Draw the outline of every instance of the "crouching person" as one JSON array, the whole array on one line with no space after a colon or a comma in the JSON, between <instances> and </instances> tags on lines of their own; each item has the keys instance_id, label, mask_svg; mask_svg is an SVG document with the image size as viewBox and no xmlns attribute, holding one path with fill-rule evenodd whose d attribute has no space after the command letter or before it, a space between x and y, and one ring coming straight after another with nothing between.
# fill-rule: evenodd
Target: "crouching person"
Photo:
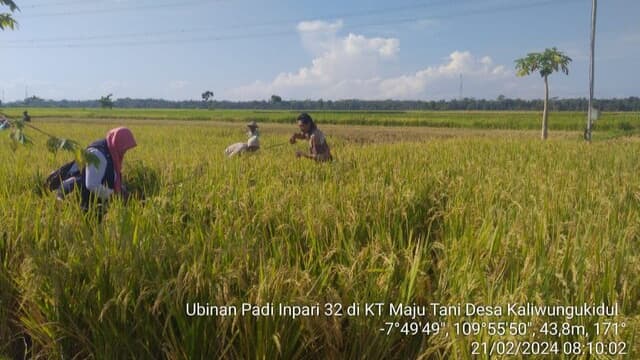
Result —
<instances>
[{"instance_id":1,"label":"crouching person","mask_svg":"<svg viewBox=\"0 0 640 360\"><path fill-rule=\"evenodd\" d=\"M225 149L225 156L230 157L240 154L244 152L254 152L260 149L258 126L255 121L253 121L247 125L248 130L247 135L250 137L246 143L240 142L233 144L229 146Z\"/></svg>"},{"instance_id":2,"label":"crouching person","mask_svg":"<svg viewBox=\"0 0 640 360\"><path fill-rule=\"evenodd\" d=\"M57 193L58 199L63 199L65 195L77 188L80 190L81 204L82 209L87 212L92 209L93 205L96 205L98 218L102 216L105 204L110 197L115 194L121 195L126 199L128 195L122 181L121 171L125 153L137 145L133 135L129 129L124 127L119 127L109 131L105 139L95 141L87 147L86 152L94 156L97 160L97 164L87 164L81 172L75 163L70 165L68 173L73 175L62 181Z\"/></svg>"},{"instance_id":3,"label":"crouching person","mask_svg":"<svg viewBox=\"0 0 640 360\"><path fill-rule=\"evenodd\" d=\"M300 158L302 157L314 160L319 162L332 161L333 159L331 155L329 146L324 135L317 127L311 117L307 113L303 113L298 116L297 121L300 132L292 135L289 141L291 144L295 144L297 139L305 140L309 140L309 153L305 153L301 151L296 151L296 157Z\"/></svg>"}]
</instances>

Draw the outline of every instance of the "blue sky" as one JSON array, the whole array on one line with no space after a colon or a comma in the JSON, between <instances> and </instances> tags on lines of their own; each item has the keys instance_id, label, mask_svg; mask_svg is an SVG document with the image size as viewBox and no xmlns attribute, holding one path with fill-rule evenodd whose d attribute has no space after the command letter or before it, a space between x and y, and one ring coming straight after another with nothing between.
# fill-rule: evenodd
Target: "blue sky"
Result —
<instances>
[{"instance_id":1,"label":"blue sky","mask_svg":"<svg viewBox=\"0 0 640 360\"><path fill-rule=\"evenodd\" d=\"M543 83L537 74L522 79L515 76L514 59L555 46L573 58L569 75L555 74L550 77L550 96L564 98L588 96L588 67L591 0L526 0L326 1L178 0L15 0L22 10L14 15L19 24L18 30L0 32L0 95L4 101L21 100L26 94L48 99L95 99L112 92L115 98L160 98L176 100L198 99L205 90L213 91L217 100L264 100L276 93L286 99L408 99L419 100L450 99L459 97L462 82L462 97L493 99L502 94L508 97L529 99L543 97ZM640 61L640 0L609 0L599 2L597 17L595 96L602 98L640 96L640 72L636 69Z\"/></svg>"}]
</instances>

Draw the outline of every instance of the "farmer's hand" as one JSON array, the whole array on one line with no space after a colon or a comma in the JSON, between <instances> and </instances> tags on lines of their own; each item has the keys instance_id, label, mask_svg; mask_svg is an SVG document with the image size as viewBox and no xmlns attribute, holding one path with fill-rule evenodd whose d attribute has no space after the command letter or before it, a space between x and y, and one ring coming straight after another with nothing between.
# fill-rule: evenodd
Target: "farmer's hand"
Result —
<instances>
[{"instance_id":1,"label":"farmer's hand","mask_svg":"<svg viewBox=\"0 0 640 360\"><path fill-rule=\"evenodd\" d=\"M290 138L289 140L290 144L295 144L296 142L296 134L293 134Z\"/></svg>"},{"instance_id":2,"label":"farmer's hand","mask_svg":"<svg viewBox=\"0 0 640 360\"><path fill-rule=\"evenodd\" d=\"M297 150L296 153L296 157L299 158L303 156L303 152L299 150Z\"/></svg>"}]
</instances>

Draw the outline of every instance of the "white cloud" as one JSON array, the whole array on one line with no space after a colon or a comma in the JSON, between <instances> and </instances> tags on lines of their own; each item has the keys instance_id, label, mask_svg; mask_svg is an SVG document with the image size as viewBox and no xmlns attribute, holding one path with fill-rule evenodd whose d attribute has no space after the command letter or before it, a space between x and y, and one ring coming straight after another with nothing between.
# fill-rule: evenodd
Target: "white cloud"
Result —
<instances>
[{"instance_id":1,"label":"white cloud","mask_svg":"<svg viewBox=\"0 0 640 360\"><path fill-rule=\"evenodd\" d=\"M466 92L462 94L475 94L478 89L482 89L482 83L496 82L513 75L501 65L494 65L492 59L487 56L478 59L469 52L454 51L450 54L445 63L438 66L428 67L411 75L404 75L394 78L382 80L379 85L380 97L385 98L396 98L455 97L459 92L460 79ZM471 96L478 97L494 97L490 96Z\"/></svg>"},{"instance_id":2,"label":"white cloud","mask_svg":"<svg viewBox=\"0 0 640 360\"><path fill-rule=\"evenodd\" d=\"M310 21L300 22L297 27L303 45L305 49L315 56L319 56L325 52L330 51L337 41L337 33L343 26L342 20L331 23L322 21Z\"/></svg>"},{"instance_id":3,"label":"white cloud","mask_svg":"<svg viewBox=\"0 0 640 360\"><path fill-rule=\"evenodd\" d=\"M185 80L174 80L176 81L172 81L168 84L168 88L176 90L186 89L185 88L190 85L190 82Z\"/></svg>"},{"instance_id":4,"label":"white cloud","mask_svg":"<svg viewBox=\"0 0 640 360\"><path fill-rule=\"evenodd\" d=\"M465 96L491 98L504 91L505 84L500 84L508 77L514 76L513 72L506 70L505 66L495 64L489 56L477 57L466 51L454 51L438 65L427 67L412 74L403 74L393 77L381 77L384 64L397 59L400 51L399 40L395 38L368 37L351 33L342 37L338 37L338 32L343 26L342 22L330 23L316 21L299 23L298 30L305 46L315 56L309 65L301 68L294 72L282 72L269 82L258 81L232 90L227 94L234 99L244 100L268 98L272 93L291 99L317 98L334 99L354 98L369 99L406 99L449 98L459 96L459 78L462 73L464 80ZM483 93L490 83L497 93ZM313 42L308 36L317 37Z\"/></svg>"},{"instance_id":5,"label":"white cloud","mask_svg":"<svg viewBox=\"0 0 640 360\"><path fill-rule=\"evenodd\" d=\"M326 32L335 33L343 27L343 20L339 20L333 23L329 23L324 21L303 21L298 24L297 28L300 33L315 32Z\"/></svg>"}]
</instances>

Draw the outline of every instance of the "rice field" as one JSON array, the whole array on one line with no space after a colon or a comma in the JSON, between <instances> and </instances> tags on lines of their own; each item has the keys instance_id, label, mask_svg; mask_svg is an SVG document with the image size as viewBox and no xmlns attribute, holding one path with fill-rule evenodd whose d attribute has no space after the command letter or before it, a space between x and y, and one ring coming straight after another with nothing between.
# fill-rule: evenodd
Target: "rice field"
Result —
<instances>
[{"instance_id":1,"label":"rice field","mask_svg":"<svg viewBox=\"0 0 640 360\"><path fill-rule=\"evenodd\" d=\"M323 124L382 126L412 126L446 128L530 130L539 130L541 126L541 112L527 111L312 111L314 120ZM28 108L35 121L50 120L78 121L83 122L89 119L102 121L159 120L174 120L236 122L245 123L250 121L291 124L299 112L295 111L192 109L112 109L42 108ZM640 112L604 112L594 126L595 131L614 132L640 132ZM582 112L553 112L549 113L549 130L583 131L586 125L586 114ZM8 108L3 111L10 117L17 118L22 117L23 108Z\"/></svg>"},{"instance_id":2,"label":"rice field","mask_svg":"<svg viewBox=\"0 0 640 360\"><path fill-rule=\"evenodd\" d=\"M208 121L137 120L133 118L64 121L53 118L35 125L48 132L86 143L101 138L112 126L129 125L139 145L127 154L123 171L127 184L146 195L127 204L113 200L101 224L86 218L74 199L59 202L39 185L49 172L70 159L68 153L48 154L45 136L31 132L35 145L12 152L5 146L0 172L0 358L195 359L320 359L366 358L374 359L605 358L638 358L640 351L640 192L640 145L634 135L584 144L580 132L551 131L548 142L538 141L538 131L371 127L327 125L318 117L337 161L320 165L294 156L294 150L306 150L306 144L284 145L296 125L260 123L262 148L258 153L228 159L223 156L225 146L245 139L243 124ZM579 311L585 304L594 310L572 316L508 311L512 304L551 310ZM615 308L616 314L596 314L596 306ZM203 306L210 313L192 317L196 304Z\"/></svg>"}]
</instances>

